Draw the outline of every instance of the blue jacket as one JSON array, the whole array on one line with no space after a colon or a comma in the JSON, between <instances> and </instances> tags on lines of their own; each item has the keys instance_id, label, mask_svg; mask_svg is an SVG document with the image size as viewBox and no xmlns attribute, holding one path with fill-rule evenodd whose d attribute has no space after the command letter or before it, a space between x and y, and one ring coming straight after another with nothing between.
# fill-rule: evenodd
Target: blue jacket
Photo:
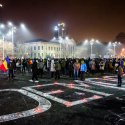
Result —
<instances>
[{"instance_id":1,"label":"blue jacket","mask_svg":"<svg viewBox=\"0 0 125 125\"><path fill-rule=\"evenodd\" d=\"M87 67L85 63L83 63L82 65L81 63L80 70L81 71L85 71L86 72L87 71Z\"/></svg>"}]
</instances>

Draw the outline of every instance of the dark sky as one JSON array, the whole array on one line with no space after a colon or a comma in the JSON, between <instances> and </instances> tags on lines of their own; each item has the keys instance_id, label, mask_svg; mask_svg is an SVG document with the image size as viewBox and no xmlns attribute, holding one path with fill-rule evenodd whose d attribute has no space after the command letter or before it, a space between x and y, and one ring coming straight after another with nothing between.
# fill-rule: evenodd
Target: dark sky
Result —
<instances>
[{"instance_id":1,"label":"dark sky","mask_svg":"<svg viewBox=\"0 0 125 125\"><path fill-rule=\"evenodd\" d=\"M11 20L12 21L16 24L17 24L21 22L25 22L28 27L36 36L36 37L48 39L52 38L53 32L53 28L58 22L62 21L66 23L68 30L69 36L73 38L78 41L80 41L86 38L94 38L105 41L109 41L114 39L116 35L120 32L125 32L125 0L0 0L1 4L2 2L4 6L2 9L1 16L3 21Z\"/></svg>"}]
</instances>

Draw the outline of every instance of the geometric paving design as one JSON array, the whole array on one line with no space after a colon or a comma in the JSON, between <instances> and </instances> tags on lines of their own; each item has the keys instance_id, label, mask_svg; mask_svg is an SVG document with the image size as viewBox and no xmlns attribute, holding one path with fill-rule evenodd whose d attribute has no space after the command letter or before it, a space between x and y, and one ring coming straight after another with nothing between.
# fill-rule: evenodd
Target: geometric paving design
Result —
<instances>
[{"instance_id":1,"label":"geometric paving design","mask_svg":"<svg viewBox=\"0 0 125 125\"><path fill-rule=\"evenodd\" d=\"M30 116L41 113L46 111L51 107L51 103L47 100L46 99L41 97L37 95L21 89L2 89L4 90L0 90L0 92L7 91L11 91L18 92L31 98L38 102L39 104L37 107L26 111L23 111L15 113L4 115L0 116L0 122L4 122L17 119Z\"/></svg>"},{"instance_id":2,"label":"geometric paving design","mask_svg":"<svg viewBox=\"0 0 125 125\"><path fill-rule=\"evenodd\" d=\"M121 87L117 87L117 80L118 82L117 78L113 78L113 76L106 76L102 78L87 78L85 81L89 83L91 85L95 85L103 87L108 88L119 90L125 91L125 85L123 85L125 82L125 80L122 80L122 86ZM110 82L110 81L114 82L114 84ZM81 82L79 80L76 82Z\"/></svg>"},{"instance_id":3,"label":"geometric paving design","mask_svg":"<svg viewBox=\"0 0 125 125\"><path fill-rule=\"evenodd\" d=\"M58 83L53 83L51 84L38 85L34 86L26 87L21 88L31 92L47 98L48 99L50 99L54 101L62 104L67 107L70 107L76 105L85 103L95 100L102 98L106 96L110 96L111 94L106 93L93 90L87 88L91 88L87 86L84 87L86 88L83 88L75 84ZM71 89L75 92L73 93L77 93L79 95L76 96L79 96L83 95L82 94L81 92L81 90L84 94L89 93L93 95L90 97L84 97L74 101L66 100L64 96L64 98L61 98L53 95L56 94L56 95L60 94L60 95L66 91L62 90L61 89L47 92L42 91L41 89L41 91L37 88L43 88L43 91L45 87L45 90L47 86L52 86L52 88L55 86L60 86L60 87L62 86L68 88L69 90Z\"/></svg>"}]
</instances>

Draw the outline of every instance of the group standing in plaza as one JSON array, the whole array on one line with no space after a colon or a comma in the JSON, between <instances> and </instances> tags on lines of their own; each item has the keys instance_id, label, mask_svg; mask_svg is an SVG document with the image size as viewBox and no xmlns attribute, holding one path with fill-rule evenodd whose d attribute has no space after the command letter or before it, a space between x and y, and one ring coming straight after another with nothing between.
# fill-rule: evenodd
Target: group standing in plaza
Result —
<instances>
[{"instance_id":1,"label":"group standing in plaza","mask_svg":"<svg viewBox=\"0 0 125 125\"><path fill-rule=\"evenodd\" d=\"M32 73L32 79L29 81L35 82L33 81L38 82L38 78L43 78L43 75L46 73L47 76L50 76L50 78L60 79L61 76L67 76L75 80L79 79L84 81L85 79L86 74L89 75L95 75L100 73L100 75L103 75L104 73L117 74L118 78L118 86L121 86L122 82L122 77L125 70L125 60L123 59L100 59L102 58L93 59L87 58L89 59L57 59L51 58L53 59L10 59L10 63L8 65L8 69L9 79L14 79L14 76L15 72L19 72L23 73L27 72Z\"/></svg>"}]
</instances>

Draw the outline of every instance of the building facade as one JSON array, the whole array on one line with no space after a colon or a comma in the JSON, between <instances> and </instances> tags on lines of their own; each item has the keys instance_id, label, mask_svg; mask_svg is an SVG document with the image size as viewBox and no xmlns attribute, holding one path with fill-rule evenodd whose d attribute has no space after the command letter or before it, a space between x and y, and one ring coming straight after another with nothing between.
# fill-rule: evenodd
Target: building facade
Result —
<instances>
[{"instance_id":1,"label":"building facade","mask_svg":"<svg viewBox=\"0 0 125 125\"><path fill-rule=\"evenodd\" d=\"M34 40L28 41L17 45L17 49L18 48L15 56L18 58L24 57L25 58L44 58L42 59L47 58L73 58L75 56L74 53L74 49L75 49L73 44L68 44L67 42L63 43L60 43L56 41L49 41L42 39L36 39Z\"/></svg>"},{"instance_id":2,"label":"building facade","mask_svg":"<svg viewBox=\"0 0 125 125\"><path fill-rule=\"evenodd\" d=\"M0 39L0 59L2 59L6 57L7 56L12 57L12 51L13 45L11 41L7 41L2 39Z\"/></svg>"}]
</instances>

